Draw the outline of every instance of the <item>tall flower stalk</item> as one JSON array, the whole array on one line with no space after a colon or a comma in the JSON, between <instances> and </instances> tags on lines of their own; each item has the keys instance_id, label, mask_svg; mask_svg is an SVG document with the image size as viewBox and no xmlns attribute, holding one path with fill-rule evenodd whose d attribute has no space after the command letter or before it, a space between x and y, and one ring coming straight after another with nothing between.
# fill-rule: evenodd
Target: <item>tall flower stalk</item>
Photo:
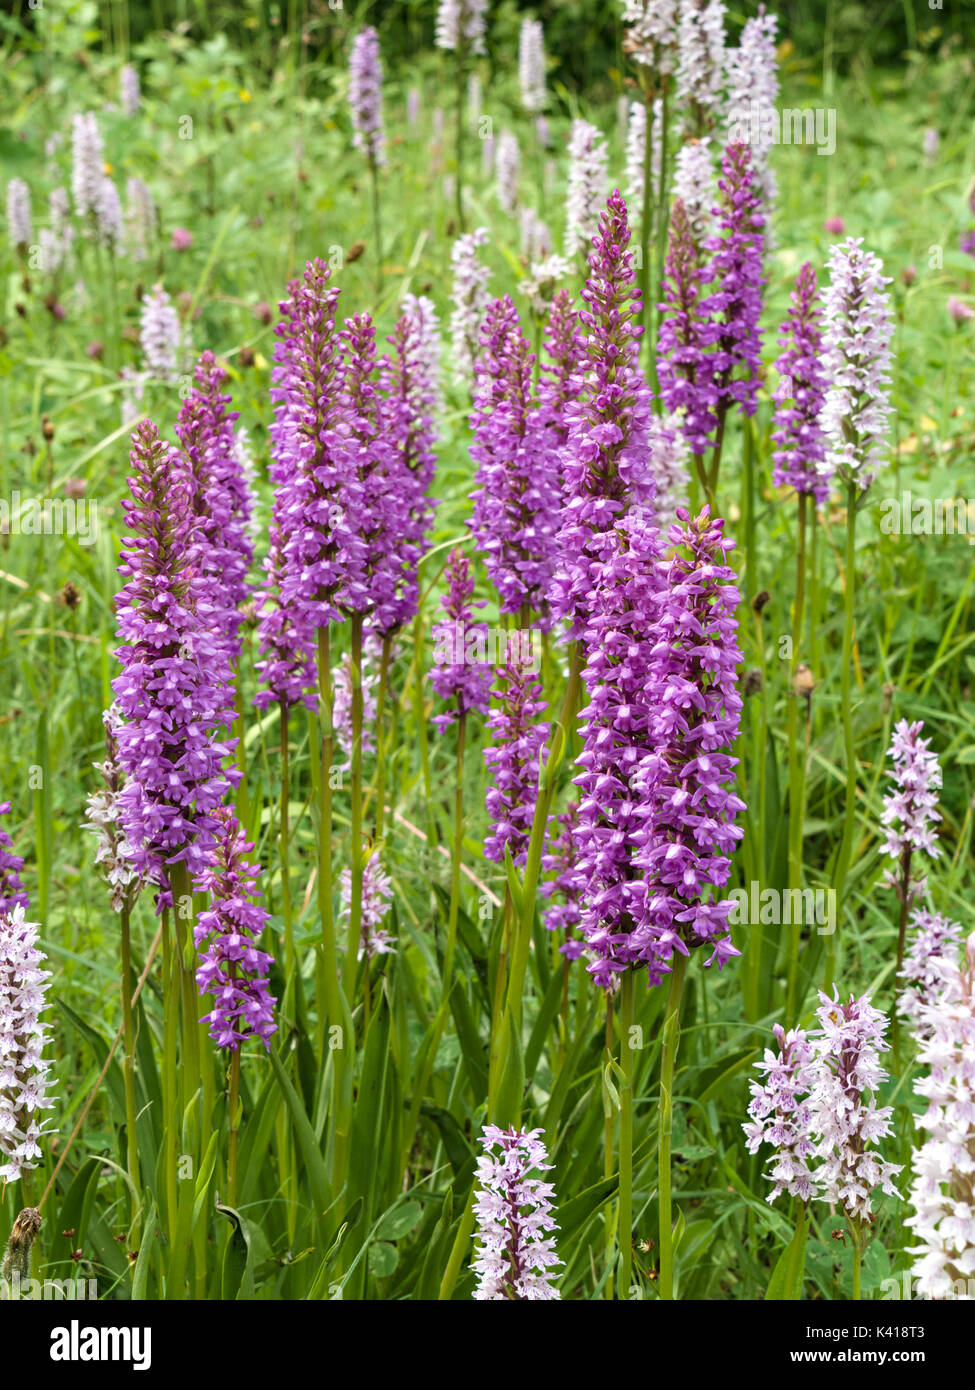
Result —
<instances>
[{"instance_id":1,"label":"tall flower stalk","mask_svg":"<svg viewBox=\"0 0 975 1390\"><path fill-rule=\"evenodd\" d=\"M385 163L385 141L382 110L382 70L378 33L370 26L357 33L351 52L349 72L349 100L353 122L355 147L364 152L368 162L371 186L375 248L374 255L377 299L382 294L382 240L379 171Z\"/></svg>"},{"instance_id":2,"label":"tall flower stalk","mask_svg":"<svg viewBox=\"0 0 975 1390\"><path fill-rule=\"evenodd\" d=\"M827 387L822 365L823 347L815 269L808 262L801 267L791 299L791 306L778 338L782 350L775 364L779 379L774 395L775 409L773 425L773 481L776 486L792 485L798 496L795 600L793 604L787 723L789 766L789 827L788 854L790 891L801 890L803 829L805 810L805 759L800 750L797 673L802 645L807 562L806 543L809 498L817 505L825 501L829 490L820 472L826 446L819 420ZM792 925L789 947L786 1017L795 1018L800 923Z\"/></svg>"},{"instance_id":3,"label":"tall flower stalk","mask_svg":"<svg viewBox=\"0 0 975 1390\"><path fill-rule=\"evenodd\" d=\"M439 0L436 22L435 39L436 47L455 53L456 103L456 213L459 232L464 231L464 200L463 196L465 75L469 56L483 55L486 23L487 0Z\"/></svg>"},{"instance_id":4,"label":"tall flower stalk","mask_svg":"<svg viewBox=\"0 0 975 1390\"><path fill-rule=\"evenodd\" d=\"M891 409L889 391L894 322L880 260L862 247L862 240L851 238L831 249L829 260L830 282L824 296L823 327L826 351L825 374L829 384L821 416L827 447L820 471L827 480L835 474L845 484L847 509L843 638L841 658L841 698L847 778L842 840L834 866L833 885L842 904L845 900L855 829L857 768L852 713L852 675L856 581L855 531L857 504L886 460L886 436ZM827 942L826 989L831 988L835 962L836 932Z\"/></svg>"},{"instance_id":5,"label":"tall flower stalk","mask_svg":"<svg viewBox=\"0 0 975 1390\"><path fill-rule=\"evenodd\" d=\"M563 1262L558 1258L552 1233L558 1228L554 1218L554 1189L549 1182L529 1175L551 1169L544 1144L540 1141L541 1130L524 1131L487 1125L480 1141L486 1153L478 1159L474 1210L478 1223L473 1270L478 1276L475 1300L518 1301L558 1300L561 1296L553 1281L554 1269Z\"/></svg>"}]
</instances>

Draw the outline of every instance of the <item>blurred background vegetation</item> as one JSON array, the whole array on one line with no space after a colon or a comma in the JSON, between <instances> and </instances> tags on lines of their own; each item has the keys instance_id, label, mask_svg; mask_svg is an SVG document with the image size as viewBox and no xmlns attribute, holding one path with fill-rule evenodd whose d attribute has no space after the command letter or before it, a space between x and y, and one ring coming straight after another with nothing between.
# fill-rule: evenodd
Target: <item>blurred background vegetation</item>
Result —
<instances>
[{"instance_id":1,"label":"blurred background vegetation","mask_svg":"<svg viewBox=\"0 0 975 1390\"><path fill-rule=\"evenodd\" d=\"M115 50L137 45L154 31L178 29L201 40L223 34L236 49L271 69L275 55L303 33L307 58L331 60L350 32L370 22L382 32L385 52L398 52L405 58L430 52L438 0L139 0L34 0L4 0L0 23L8 57L15 36L20 43L33 32L41 3L61 16L66 37L84 30L87 45ZM841 73L877 66L975 53L975 3L965 0L770 0L768 7L780 17L780 37L796 52L820 55L821 70L810 69L809 77L822 82L830 70ZM603 83L619 84L620 0L495 0L490 9L496 52L514 51L504 41L508 30L513 38L524 12L544 19L548 52L558 61L552 77L572 89L585 89L595 100ZM741 25L760 8L757 0L730 0L727 13L729 39L735 42ZM580 17L587 23L584 40L580 42Z\"/></svg>"}]
</instances>

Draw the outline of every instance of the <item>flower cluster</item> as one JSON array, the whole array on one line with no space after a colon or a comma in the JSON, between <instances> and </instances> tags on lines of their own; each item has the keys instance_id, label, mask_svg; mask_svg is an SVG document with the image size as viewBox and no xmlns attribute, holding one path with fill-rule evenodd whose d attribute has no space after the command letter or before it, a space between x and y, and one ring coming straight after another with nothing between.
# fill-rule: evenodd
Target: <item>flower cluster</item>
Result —
<instances>
[{"instance_id":1,"label":"flower cluster","mask_svg":"<svg viewBox=\"0 0 975 1390\"><path fill-rule=\"evenodd\" d=\"M122 69L120 75L120 97L123 113L130 118L138 114L141 103L140 81L137 69L130 64L125 64Z\"/></svg>"},{"instance_id":2,"label":"flower cluster","mask_svg":"<svg viewBox=\"0 0 975 1390\"><path fill-rule=\"evenodd\" d=\"M13 841L8 833L0 826L0 913L10 912L15 906L28 907L28 899L20 878L20 872L25 864L23 858L13 853ZM12 804L8 801L0 804L0 816L9 814Z\"/></svg>"},{"instance_id":3,"label":"flower cluster","mask_svg":"<svg viewBox=\"0 0 975 1390\"><path fill-rule=\"evenodd\" d=\"M200 568L200 538L192 508L193 485L179 453L167 446L147 419L132 434L130 497L124 504L127 532L118 569L126 582L115 600L121 644L116 653L123 670L113 683L122 722L118 727L118 761L127 781L119 794L123 831L139 875L166 887L166 865L185 860L191 874L203 866L210 841L207 820L240 776L238 769L223 770L222 762L236 742L220 738L220 729L230 729L234 716L227 644L208 626L210 581Z\"/></svg>"},{"instance_id":4,"label":"flower cluster","mask_svg":"<svg viewBox=\"0 0 975 1390\"><path fill-rule=\"evenodd\" d=\"M41 1153L38 1141L46 1128L40 1113L54 1105L48 1094L50 1060L42 1056L49 1032L40 1017L48 1005L45 997L51 973L40 968L47 957L38 948L38 925L25 920L23 904L19 903L0 913L0 1159L0 1180L13 1182L35 1167Z\"/></svg>"},{"instance_id":5,"label":"flower cluster","mask_svg":"<svg viewBox=\"0 0 975 1390\"><path fill-rule=\"evenodd\" d=\"M646 966L650 985L661 982L674 951L708 943L719 966L736 953L727 929L730 904L710 896L709 889L725 887L730 875L730 855L743 832L734 822L744 805L732 789L737 760L725 752L737 735L741 701L735 688L737 590L734 570L720 562L732 543L705 509L695 521L680 508L668 538L676 553L664 562L662 538L640 513L631 513L598 540L602 559L592 572L591 612L582 636L586 660L583 677L590 703L581 711L583 750L579 757L578 881L582 908L580 925L593 958L587 970L606 989L630 965Z\"/></svg>"},{"instance_id":6,"label":"flower cluster","mask_svg":"<svg viewBox=\"0 0 975 1390\"><path fill-rule=\"evenodd\" d=\"M499 670L495 695L498 706L488 714L487 727L496 742L484 751L485 764L493 771L493 781L486 794L486 808L491 821L491 830L485 841L484 851L487 858L497 863L504 863L506 848L517 866L525 865L538 791L539 758L548 737L549 724L539 719L546 707L539 680L531 671L510 663Z\"/></svg>"},{"instance_id":7,"label":"flower cluster","mask_svg":"<svg viewBox=\"0 0 975 1390\"><path fill-rule=\"evenodd\" d=\"M927 1135L913 1156L909 1201L914 1210L907 1221L920 1243L910 1251L917 1257L913 1269L919 1294L934 1299L970 1298L975 1266L975 1216L972 1205L972 1184L975 1171L975 1002L975 938L969 937L963 966L953 965L951 985L944 997L920 1010L926 1040L917 1059L929 1072L914 1082L914 1090L928 1105L916 1122Z\"/></svg>"},{"instance_id":8,"label":"flower cluster","mask_svg":"<svg viewBox=\"0 0 975 1390\"><path fill-rule=\"evenodd\" d=\"M602 133L594 126L583 120L575 119L572 125L568 147L569 167L566 200L566 226L564 243L565 255L571 259L578 253L586 253L597 229L605 195L608 166L608 153Z\"/></svg>"},{"instance_id":9,"label":"flower cluster","mask_svg":"<svg viewBox=\"0 0 975 1390\"><path fill-rule=\"evenodd\" d=\"M904 983L898 998L898 1013L910 1023L917 1036L925 1036L925 1011L943 999L956 977L961 944L961 924L943 916L917 908L910 917L911 933L900 976Z\"/></svg>"},{"instance_id":10,"label":"flower cluster","mask_svg":"<svg viewBox=\"0 0 975 1390\"><path fill-rule=\"evenodd\" d=\"M124 784L124 775L118 761L118 737L120 722L118 707L114 704L102 714L106 737L106 761L93 765L105 782L105 790L89 794L86 812L88 828L98 836L95 858L109 886L112 907L117 913L132 907L140 887L140 881L132 863L130 848L124 838L119 795Z\"/></svg>"},{"instance_id":11,"label":"flower cluster","mask_svg":"<svg viewBox=\"0 0 975 1390\"><path fill-rule=\"evenodd\" d=\"M743 1125L749 1153L756 1154L764 1143L775 1149L775 1158L768 1175L774 1186L766 1199L772 1203L783 1191L806 1203L813 1197L815 1182L808 1161L815 1151L809 1095L815 1085L812 1050L805 1032L799 1029L785 1031L779 1023L772 1028L780 1050L765 1049L764 1059L755 1068L766 1077L764 1082L750 1082L752 1098L747 1109L752 1121Z\"/></svg>"},{"instance_id":12,"label":"flower cluster","mask_svg":"<svg viewBox=\"0 0 975 1390\"><path fill-rule=\"evenodd\" d=\"M160 381L173 384L176 380L180 364L182 333L178 314L167 292L158 284L143 297L140 318L140 345L148 372Z\"/></svg>"},{"instance_id":13,"label":"flower cluster","mask_svg":"<svg viewBox=\"0 0 975 1390\"><path fill-rule=\"evenodd\" d=\"M471 709L486 713L490 698L491 668L484 662L470 659L470 647L475 647L484 627L473 623L471 599L475 590L468 557L459 548L451 551L446 564L447 590L441 601L441 608L447 621L434 626L433 635L444 632L450 637L452 661L435 663L431 679L434 691L442 699L454 702L448 712L434 717L432 723L442 732ZM472 606L483 607L485 601L479 601Z\"/></svg>"},{"instance_id":14,"label":"flower cluster","mask_svg":"<svg viewBox=\"0 0 975 1390\"><path fill-rule=\"evenodd\" d=\"M382 868L378 853L373 853L363 867L360 941L357 951L357 959L395 953L395 940L382 925L389 911L392 894L391 880ZM339 878L340 902L339 921L348 921L351 913L352 879L350 870L344 869Z\"/></svg>"},{"instance_id":15,"label":"flower cluster","mask_svg":"<svg viewBox=\"0 0 975 1390\"><path fill-rule=\"evenodd\" d=\"M725 35L724 28L725 6L722 0L683 0L678 31L678 61L676 79L676 93L678 101L690 105L691 123L699 130L714 123L720 105L725 73Z\"/></svg>"},{"instance_id":16,"label":"flower cluster","mask_svg":"<svg viewBox=\"0 0 975 1390\"><path fill-rule=\"evenodd\" d=\"M352 657L347 652L333 672L333 699L332 714L333 730L338 747L346 759L344 764L336 762L336 767L343 771L349 771L353 746L352 699ZM363 698L363 724L361 734L361 748L363 753L372 753L376 751L371 729L377 713L377 699L375 691L378 679L377 672L367 669L363 661L361 672L361 686Z\"/></svg>"},{"instance_id":17,"label":"flower cluster","mask_svg":"<svg viewBox=\"0 0 975 1390\"><path fill-rule=\"evenodd\" d=\"M378 33L373 27L367 27L356 35L351 51L349 71L349 101L351 110L355 147L364 151L374 166L381 167L385 162L382 108L382 71Z\"/></svg>"},{"instance_id":18,"label":"flower cluster","mask_svg":"<svg viewBox=\"0 0 975 1390\"><path fill-rule=\"evenodd\" d=\"M774 1186L768 1200L773 1201L784 1191L804 1202L814 1198L842 1208L852 1223L871 1220L871 1200L876 1189L897 1196L892 1180L900 1168L885 1161L872 1145L891 1132L892 1107L877 1107L874 1093L887 1076L878 1059L885 1048L886 1016L870 1004L869 994L842 1004L821 991L817 1017L819 1027L809 1034L798 1028L787 1033L777 1024L774 1030L780 1051L767 1050L757 1070L768 1075L765 1084L752 1082L751 1121L742 1125L752 1154L765 1144L775 1149L775 1159L768 1175Z\"/></svg>"},{"instance_id":19,"label":"flower cluster","mask_svg":"<svg viewBox=\"0 0 975 1390\"><path fill-rule=\"evenodd\" d=\"M890 411L889 388L894 320L880 259L862 248L862 239L851 238L831 248L829 259L830 282L824 294L823 319L827 389L821 420L828 447L820 468L827 480L838 472L844 481L865 491L886 462L885 445Z\"/></svg>"},{"instance_id":20,"label":"flower cluster","mask_svg":"<svg viewBox=\"0 0 975 1390\"><path fill-rule=\"evenodd\" d=\"M526 18L522 21L519 37L519 78L522 104L526 111L533 113L541 111L546 104L546 66L544 42L544 27L541 21Z\"/></svg>"},{"instance_id":21,"label":"flower cluster","mask_svg":"<svg viewBox=\"0 0 975 1390\"><path fill-rule=\"evenodd\" d=\"M708 137L687 140L678 150L675 160L672 192L675 200L679 199L682 203L688 219L691 235L696 247L703 248L706 239L714 233L714 207L717 200L717 188L712 159L711 142Z\"/></svg>"},{"instance_id":22,"label":"flower cluster","mask_svg":"<svg viewBox=\"0 0 975 1390\"><path fill-rule=\"evenodd\" d=\"M892 1197L899 1195L891 1180L901 1167L885 1162L872 1144L891 1132L892 1107L877 1107L874 1091L888 1077L878 1058L886 1048L887 1017L870 1003L868 995L842 1003L820 991L820 1004L816 1012L820 1028L811 1035L816 1081L810 1100L813 1127L817 1135L817 1195L828 1204L842 1206L851 1221L870 1220L872 1194L878 1188Z\"/></svg>"},{"instance_id":23,"label":"flower cluster","mask_svg":"<svg viewBox=\"0 0 975 1390\"><path fill-rule=\"evenodd\" d=\"M470 382L480 331L488 301L486 286L491 272L478 261L478 248L488 242L488 233L483 227L464 235L456 240L451 251L451 262L453 269L453 282L451 296L453 307L450 324L454 377L460 385Z\"/></svg>"},{"instance_id":24,"label":"flower cluster","mask_svg":"<svg viewBox=\"0 0 975 1390\"><path fill-rule=\"evenodd\" d=\"M937 792L943 781L937 755L928 748L930 740L921 737L923 722L900 720L895 726L888 755L893 759L893 768L887 772L894 785L885 795L881 823L887 831L883 851L901 866L900 877L891 868L886 871L884 881L887 886L896 888L900 897L906 890L909 903L924 893L927 879L910 877L909 872L912 855L920 853L936 859L940 853L935 838L935 824L942 819L937 809ZM905 874L910 880L904 883Z\"/></svg>"},{"instance_id":25,"label":"flower cluster","mask_svg":"<svg viewBox=\"0 0 975 1390\"><path fill-rule=\"evenodd\" d=\"M762 4L757 15L747 20L741 32L738 48L726 50L725 67L727 94L725 107L729 136L740 141L748 131L757 184L764 206L770 211L775 201L777 190L775 176L769 165L771 138L767 133L779 93L776 47L778 16L767 12Z\"/></svg>"},{"instance_id":26,"label":"flower cluster","mask_svg":"<svg viewBox=\"0 0 975 1390\"><path fill-rule=\"evenodd\" d=\"M807 261L800 269L791 298L791 308L778 336L781 352L775 364L779 379L774 393L775 411L772 438L776 447L773 453L773 482L777 487L792 486L798 493L812 494L817 504L822 505L828 497L829 483L822 470L825 446L820 420L827 384L823 366L823 348L815 268Z\"/></svg>"},{"instance_id":27,"label":"flower cluster","mask_svg":"<svg viewBox=\"0 0 975 1390\"><path fill-rule=\"evenodd\" d=\"M541 1130L521 1131L487 1125L480 1140L485 1152L478 1160L474 1209L478 1224L472 1268L479 1278L474 1298L480 1301L512 1300L517 1301L558 1300L561 1295L552 1281L554 1267L560 1264L552 1234L558 1228L554 1218L554 1188L550 1183L529 1174L550 1169L547 1152L539 1137Z\"/></svg>"},{"instance_id":28,"label":"flower cluster","mask_svg":"<svg viewBox=\"0 0 975 1390\"><path fill-rule=\"evenodd\" d=\"M192 484L192 509L199 521L200 571L210 579L210 626L227 645L232 663L240 656L239 630L242 620L239 609L249 596L247 576L254 554L249 530L254 502L237 452L234 424L238 413L226 410L232 398L220 390L229 375L208 350L202 354L195 372L195 385L183 403L175 427Z\"/></svg>"},{"instance_id":29,"label":"flower cluster","mask_svg":"<svg viewBox=\"0 0 975 1390\"><path fill-rule=\"evenodd\" d=\"M622 17L625 30L623 48L637 63L650 68L657 74L663 76L673 72L677 59L680 0L622 0Z\"/></svg>"},{"instance_id":30,"label":"flower cluster","mask_svg":"<svg viewBox=\"0 0 975 1390\"><path fill-rule=\"evenodd\" d=\"M590 572L595 538L613 526L629 506L641 506L653 500L654 481L650 466L649 432L652 413L651 394L638 364L641 304L634 271L625 201L617 190L610 197L600 221L582 297L587 307L579 315L580 372L571 380L571 396L564 413L568 434L562 473L563 494L556 570L549 599L556 619L569 618L572 636L578 635L585 618L592 581Z\"/></svg>"},{"instance_id":31,"label":"flower cluster","mask_svg":"<svg viewBox=\"0 0 975 1390\"><path fill-rule=\"evenodd\" d=\"M28 186L22 179L14 178L8 182L6 194L6 215L9 239L12 246L20 251L28 247L33 241L30 192Z\"/></svg>"},{"instance_id":32,"label":"flower cluster","mask_svg":"<svg viewBox=\"0 0 975 1390\"><path fill-rule=\"evenodd\" d=\"M229 808L222 808L212 816L213 844L206 863L194 879L195 890L212 894L212 907L200 913L194 928L195 943L202 959L195 977L200 993L212 995L213 1008L201 1021L208 1023L210 1035L217 1046L235 1051L250 1038L259 1038L267 1047L275 1030L273 997L269 994L268 973L273 958L256 944L268 923L268 914L258 900L256 882L261 868L247 860L253 849Z\"/></svg>"},{"instance_id":33,"label":"flower cluster","mask_svg":"<svg viewBox=\"0 0 975 1390\"><path fill-rule=\"evenodd\" d=\"M498 138L495 154L496 188L499 205L508 215L514 215L518 202L518 196L520 165L520 152L517 138L511 131L503 130Z\"/></svg>"},{"instance_id":34,"label":"flower cluster","mask_svg":"<svg viewBox=\"0 0 975 1390\"><path fill-rule=\"evenodd\" d=\"M498 591L501 613L518 613L530 608L544 615L554 562L556 516L559 496L556 458L546 450L547 434L539 427L531 407L531 386L534 357L521 330L518 314L509 296L490 303L481 333L481 351L476 364L472 423L475 440L470 452L477 469L471 526L489 576Z\"/></svg>"},{"instance_id":35,"label":"flower cluster","mask_svg":"<svg viewBox=\"0 0 975 1390\"><path fill-rule=\"evenodd\" d=\"M625 194L628 204L635 209L642 209L644 196L647 116L647 105L641 101L631 101L629 107L625 154ZM661 152L662 101L658 97L652 104L651 143L651 202L652 216L656 210L656 190L659 184ZM648 238L652 229L648 229Z\"/></svg>"},{"instance_id":36,"label":"flower cluster","mask_svg":"<svg viewBox=\"0 0 975 1390\"><path fill-rule=\"evenodd\" d=\"M436 46L446 50L462 52L469 51L477 55L483 55L485 51L484 44L488 0L440 0L436 19L435 40Z\"/></svg>"}]
</instances>

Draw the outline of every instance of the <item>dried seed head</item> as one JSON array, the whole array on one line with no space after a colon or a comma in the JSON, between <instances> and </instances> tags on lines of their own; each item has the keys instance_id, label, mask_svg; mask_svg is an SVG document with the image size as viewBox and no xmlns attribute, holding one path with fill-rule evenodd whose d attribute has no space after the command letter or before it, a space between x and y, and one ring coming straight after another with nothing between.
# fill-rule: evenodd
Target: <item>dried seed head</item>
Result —
<instances>
[{"instance_id":1,"label":"dried seed head","mask_svg":"<svg viewBox=\"0 0 975 1390\"><path fill-rule=\"evenodd\" d=\"M794 679L794 689L797 694L809 699L815 686L815 682L810 669L807 665L800 663L797 667Z\"/></svg>"},{"instance_id":2,"label":"dried seed head","mask_svg":"<svg viewBox=\"0 0 975 1390\"><path fill-rule=\"evenodd\" d=\"M757 614L760 615L767 604L770 600L771 596L767 590L764 590L755 596L752 602L753 611Z\"/></svg>"},{"instance_id":3,"label":"dried seed head","mask_svg":"<svg viewBox=\"0 0 975 1390\"><path fill-rule=\"evenodd\" d=\"M764 684L762 672L758 668L750 670L746 673L744 681L744 693L746 697L756 695L762 691Z\"/></svg>"},{"instance_id":4,"label":"dried seed head","mask_svg":"<svg viewBox=\"0 0 975 1390\"><path fill-rule=\"evenodd\" d=\"M42 1224L42 1218L39 1210L29 1207L22 1210L15 1220L0 1269L0 1281L8 1285L15 1280L26 1281L30 1276L30 1258L33 1245Z\"/></svg>"},{"instance_id":5,"label":"dried seed head","mask_svg":"<svg viewBox=\"0 0 975 1390\"><path fill-rule=\"evenodd\" d=\"M366 242L357 239L347 250L345 259L347 263L353 263L361 257L366 248Z\"/></svg>"}]
</instances>

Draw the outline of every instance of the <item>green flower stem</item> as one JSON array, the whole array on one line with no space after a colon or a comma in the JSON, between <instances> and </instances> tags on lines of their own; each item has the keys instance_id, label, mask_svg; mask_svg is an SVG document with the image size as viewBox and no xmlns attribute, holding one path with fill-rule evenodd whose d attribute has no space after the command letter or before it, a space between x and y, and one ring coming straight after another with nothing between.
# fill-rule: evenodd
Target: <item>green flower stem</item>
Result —
<instances>
[{"instance_id":1,"label":"green flower stem","mask_svg":"<svg viewBox=\"0 0 975 1390\"><path fill-rule=\"evenodd\" d=\"M132 992L130 904L127 900L123 905L120 917L121 937L121 995L124 1048L123 1071L125 1094L127 1159L128 1174L134 1190L132 1194L132 1214L130 1236L131 1248L138 1248L140 1199L141 1190L136 1122L135 1075L135 1036L132 1003Z\"/></svg>"},{"instance_id":2,"label":"green flower stem","mask_svg":"<svg viewBox=\"0 0 975 1390\"><path fill-rule=\"evenodd\" d=\"M674 951L669 991L663 1028L658 1123L658 1196L659 1218L659 1264L658 1289L660 1299L673 1301L673 1241L671 1151L673 1117L672 1102L673 1082L679 1039L679 1016L688 959L682 953Z\"/></svg>"},{"instance_id":3,"label":"green flower stem","mask_svg":"<svg viewBox=\"0 0 975 1390\"><path fill-rule=\"evenodd\" d=\"M623 971L620 992L620 1066L622 1074L620 1090L618 1231L621 1260L619 1289L620 1297L625 1300L629 1299L632 1279L633 1178L633 1053L631 1045L631 1034L634 1016L634 969Z\"/></svg>"},{"instance_id":4,"label":"green flower stem","mask_svg":"<svg viewBox=\"0 0 975 1390\"><path fill-rule=\"evenodd\" d=\"M362 675L363 616L360 612L351 618L351 658L350 663L352 740L351 763L351 847L350 854L351 876L350 911L345 967L345 986L347 998L353 998L362 928L364 858L363 854L362 755L362 741L364 710Z\"/></svg>"},{"instance_id":5,"label":"green flower stem","mask_svg":"<svg viewBox=\"0 0 975 1390\"><path fill-rule=\"evenodd\" d=\"M855 614L855 539L857 486L853 481L847 486L847 508L844 613L841 665L841 695L844 748L847 770L846 790L842 840L835 867L833 885L837 893L838 905L836 929L827 942L824 988L827 993L832 990L836 959L836 941L846 902L846 884L852 852L855 823L857 773L852 714L852 672Z\"/></svg>"},{"instance_id":6,"label":"green flower stem","mask_svg":"<svg viewBox=\"0 0 975 1390\"><path fill-rule=\"evenodd\" d=\"M806 493L798 493L798 533L796 563L796 585L792 627L792 645L789 669L789 689L787 693L787 730L789 790L788 852L788 881L790 891L800 890L802 874L802 845L804 814L804 750L800 749L799 726L799 693L796 688L796 677L802 638L805 589L807 498ZM801 924L797 921L791 925L788 962L786 1016L789 1027L795 1023L797 1003L796 997Z\"/></svg>"}]
</instances>

